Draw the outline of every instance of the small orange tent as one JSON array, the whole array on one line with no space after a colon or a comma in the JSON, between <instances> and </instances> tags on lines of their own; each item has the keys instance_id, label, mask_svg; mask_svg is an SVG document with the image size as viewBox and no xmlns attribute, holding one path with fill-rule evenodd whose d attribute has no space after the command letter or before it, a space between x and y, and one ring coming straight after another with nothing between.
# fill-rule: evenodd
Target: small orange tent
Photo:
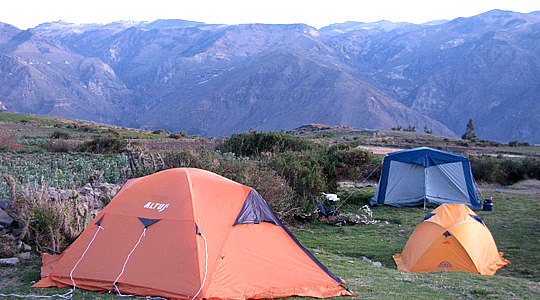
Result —
<instances>
[{"instance_id":1,"label":"small orange tent","mask_svg":"<svg viewBox=\"0 0 540 300\"><path fill-rule=\"evenodd\" d=\"M440 270L459 270L468 271L485 275L493 275L500 268L510 262L502 257L503 253L499 253L490 231L476 213L463 204L443 204L425 217L425 218L416 228L406 244L402 253L393 256L399 270L413 272L426 272Z\"/></svg>"},{"instance_id":2,"label":"small orange tent","mask_svg":"<svg viewBox=\"0 0 540 300\"><path fill-rule=\"evenodd\" d=\"M146 296L159 296L176 299L227 299L274 298L294 295L324 298L343 295L355 295L342 287L343 281L335 276L304 247L278 219L261 196L253 189L208 171L190 168L179 168L162 171L145 177L129 180L114 198L76 240L60 255L43 255L42 279L34 287L73 286L94 291L109 291Z\"/></svg>"}]
</instances>

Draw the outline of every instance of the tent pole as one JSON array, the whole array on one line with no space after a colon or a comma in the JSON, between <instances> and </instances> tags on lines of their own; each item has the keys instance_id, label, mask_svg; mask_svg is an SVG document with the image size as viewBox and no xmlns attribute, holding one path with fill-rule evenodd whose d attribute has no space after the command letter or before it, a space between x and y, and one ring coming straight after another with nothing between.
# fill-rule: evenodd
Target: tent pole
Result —
<instances>
[{"instance_id":1,"label":"tent pole","mask_svg":"<svg viewBox=\"0 0 540 300\"><path fill-rule=\"evenodd\" d=\"M426 210L427 194L427 167L425 167L424 170L424 210Z\"/></svg>"}]
</instances>

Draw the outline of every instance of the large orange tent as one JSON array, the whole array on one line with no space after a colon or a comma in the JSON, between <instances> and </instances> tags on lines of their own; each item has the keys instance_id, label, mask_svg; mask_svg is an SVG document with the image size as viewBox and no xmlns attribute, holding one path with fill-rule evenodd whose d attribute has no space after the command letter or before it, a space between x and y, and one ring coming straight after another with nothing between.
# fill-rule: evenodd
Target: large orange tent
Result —
<instances>
[{"instance_id":1,"label":"large orange tent","mask_svg":"<svg viewBox=\"0 0 540 300\"><path fill-rule=\"evenodd\" d=\"M440 270L462 270L487 275L493 275L500 268L510 262L503 258L503 253L499 252L490 231L478 215L464 204L443 204L427 215L414 231L406 244L402 253L393 256L399 270L413 272L426 272Z\"/></svg>"},{"instance_id":2,"label":"large orange tent","mask_svg":"<svg viewBox=\"0 0 540 300\"><path fill-rule=\"evenodd\" d=\"M42 279L34 287L65 286L75 286L84 289L180 299L235 299L284 297L293 295L318 297L322 298L343 295L354 295L342 286L343 281L333 274L306 250L274 214L261 196L253 189L208 171L190 168L179 168L162 171L145 177L129 180L114 198L72 244L59 255L43 255Z\"/></svg>"}]
</instances>

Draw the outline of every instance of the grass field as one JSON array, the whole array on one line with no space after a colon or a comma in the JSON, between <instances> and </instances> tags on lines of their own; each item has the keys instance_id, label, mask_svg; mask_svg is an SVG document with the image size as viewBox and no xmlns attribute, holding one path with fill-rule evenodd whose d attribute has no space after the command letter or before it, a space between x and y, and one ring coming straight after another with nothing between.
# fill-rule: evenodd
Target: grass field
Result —
<instances>
[{"instance_id":1,"label":"grass field","mask_svg":"<svg viewBox=\"0 0 540 300\"><path fill-rule=\"evenodd\" d=\"M492 233L499 249L512 263L500 269L495 276L480 275L461 271L452 272L410 273L397 270L391 255L401 252L409 237L417 225L431 209L425 210L419 207L411 207L397 208L385 206L371 208L374 219L385 220L388 224L359 225L349 226L333 226L321 220L295 226L291 229L300 241L324 264L339 277L346 281L346 287L366 299L468 299L540 299L540 260L538 253L540 242L540 196L537 194L485 193L484 197L494 197L494 211L477 211ZM3 266L0 274L9 285L1 287L3 293L50 295L66 293L70 288L52 288L46 289L30 288L31 282L39 280L39 259L35 258L17 266ZM365 187L357 190L341 209L347 213L361 212L360 208L374 192L372 187ZM117 297L112 294L102 294L77 289L74 294L75 299L112 299ZM382 268L364 260L363 256L374 262L381 262Z\"/></svg>"}]
</instances>

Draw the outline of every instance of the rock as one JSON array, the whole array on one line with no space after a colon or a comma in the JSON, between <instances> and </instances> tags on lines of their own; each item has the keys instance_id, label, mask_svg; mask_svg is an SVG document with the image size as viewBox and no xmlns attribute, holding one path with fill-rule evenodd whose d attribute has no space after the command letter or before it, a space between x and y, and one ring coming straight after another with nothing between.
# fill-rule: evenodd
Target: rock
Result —
<instances>
[{"instance_id":1,"label":"rock","mask_svg":"<svg viewBox=\"0 0 540 300\"><path fill-rule=\"evenodd\" d=\"M33 255L29 252L24 252L19 254L18 253L17 258L22 261L30 259L32 256Z\"/></svg>"},{"instance_id":2,"label":"rock","mask_svg":"<svg viewBox=\"0 0 540 300\"><path fill-rule=\"evenodd\" d=\"M0 259L0 264L4 264L13 265L17 264L21 261L17 258L15 257L13 258L8 258Z\"/></svg>"},{"instance_id":3,"label":"rock","mask_svg":"<svg viewBox=\"0 0 540 300\"><path fill-rule=\"evenodd\" d=\"M17 237L21 235L24 231L22 228L16 228L11 231L11 232L13 236Z\"/></svg>"},{"instance_id":4,"label":"rock","mask_svg":"<svg viewBox=\"0 0 540 300\"><path fill-rule=\"evenodd\" d=\"M0 225L4 226L5 228L10 227L14 220L14 219L9 216L3 209L0 209Z\"/></svg>"},{"instance_id":5,"label":"rock","mask_svg":"<svg viewBox=\"0 0 540 300\"><path fill-rule=\"evenodd\" d=\"M31 246L27 245L28 244L23 243L22 247L24 251L30 251L32 250Z\"/></svg>"},{"instance_id":6,"label":"rock","mask_svg":"<svg viewBox=\"0 0 540 300\"><path fill-rule=\"evenodd\" d=\"M372 261L366 257L364 256L362 256L361 259L363 261L371 263Z\"/></svg>"},{"instance_id":7,"label":"rock","mask_svg":"<svg viewBox=\"0 0 540 300\"><path fill-rule=\"evenodd\" d=\"M6 199L0 199L0 207L1 209L5 209L10 202L10 200Z\"/></svg>"},{"instance_id":8,"label":"rock","mask_svg":"<svg viewBox=\"0 0 540 300\"><path fill-rule=\"evenodd\" d=\"M373 265L377 267L382 267L382 263L380 262L373 262Z\"/></svg>"},{"instance_id":9,"label":"rock","mask_svg":"<svg viewBox=\"0 0 540 300\"><path fill-rule=\"evenodd\" d=\"M78 194L79 193L84 196L91 195L93 194L93 189L91 184L89 183L87 184L78 190Z\"/></svg>"}]
</instances>

